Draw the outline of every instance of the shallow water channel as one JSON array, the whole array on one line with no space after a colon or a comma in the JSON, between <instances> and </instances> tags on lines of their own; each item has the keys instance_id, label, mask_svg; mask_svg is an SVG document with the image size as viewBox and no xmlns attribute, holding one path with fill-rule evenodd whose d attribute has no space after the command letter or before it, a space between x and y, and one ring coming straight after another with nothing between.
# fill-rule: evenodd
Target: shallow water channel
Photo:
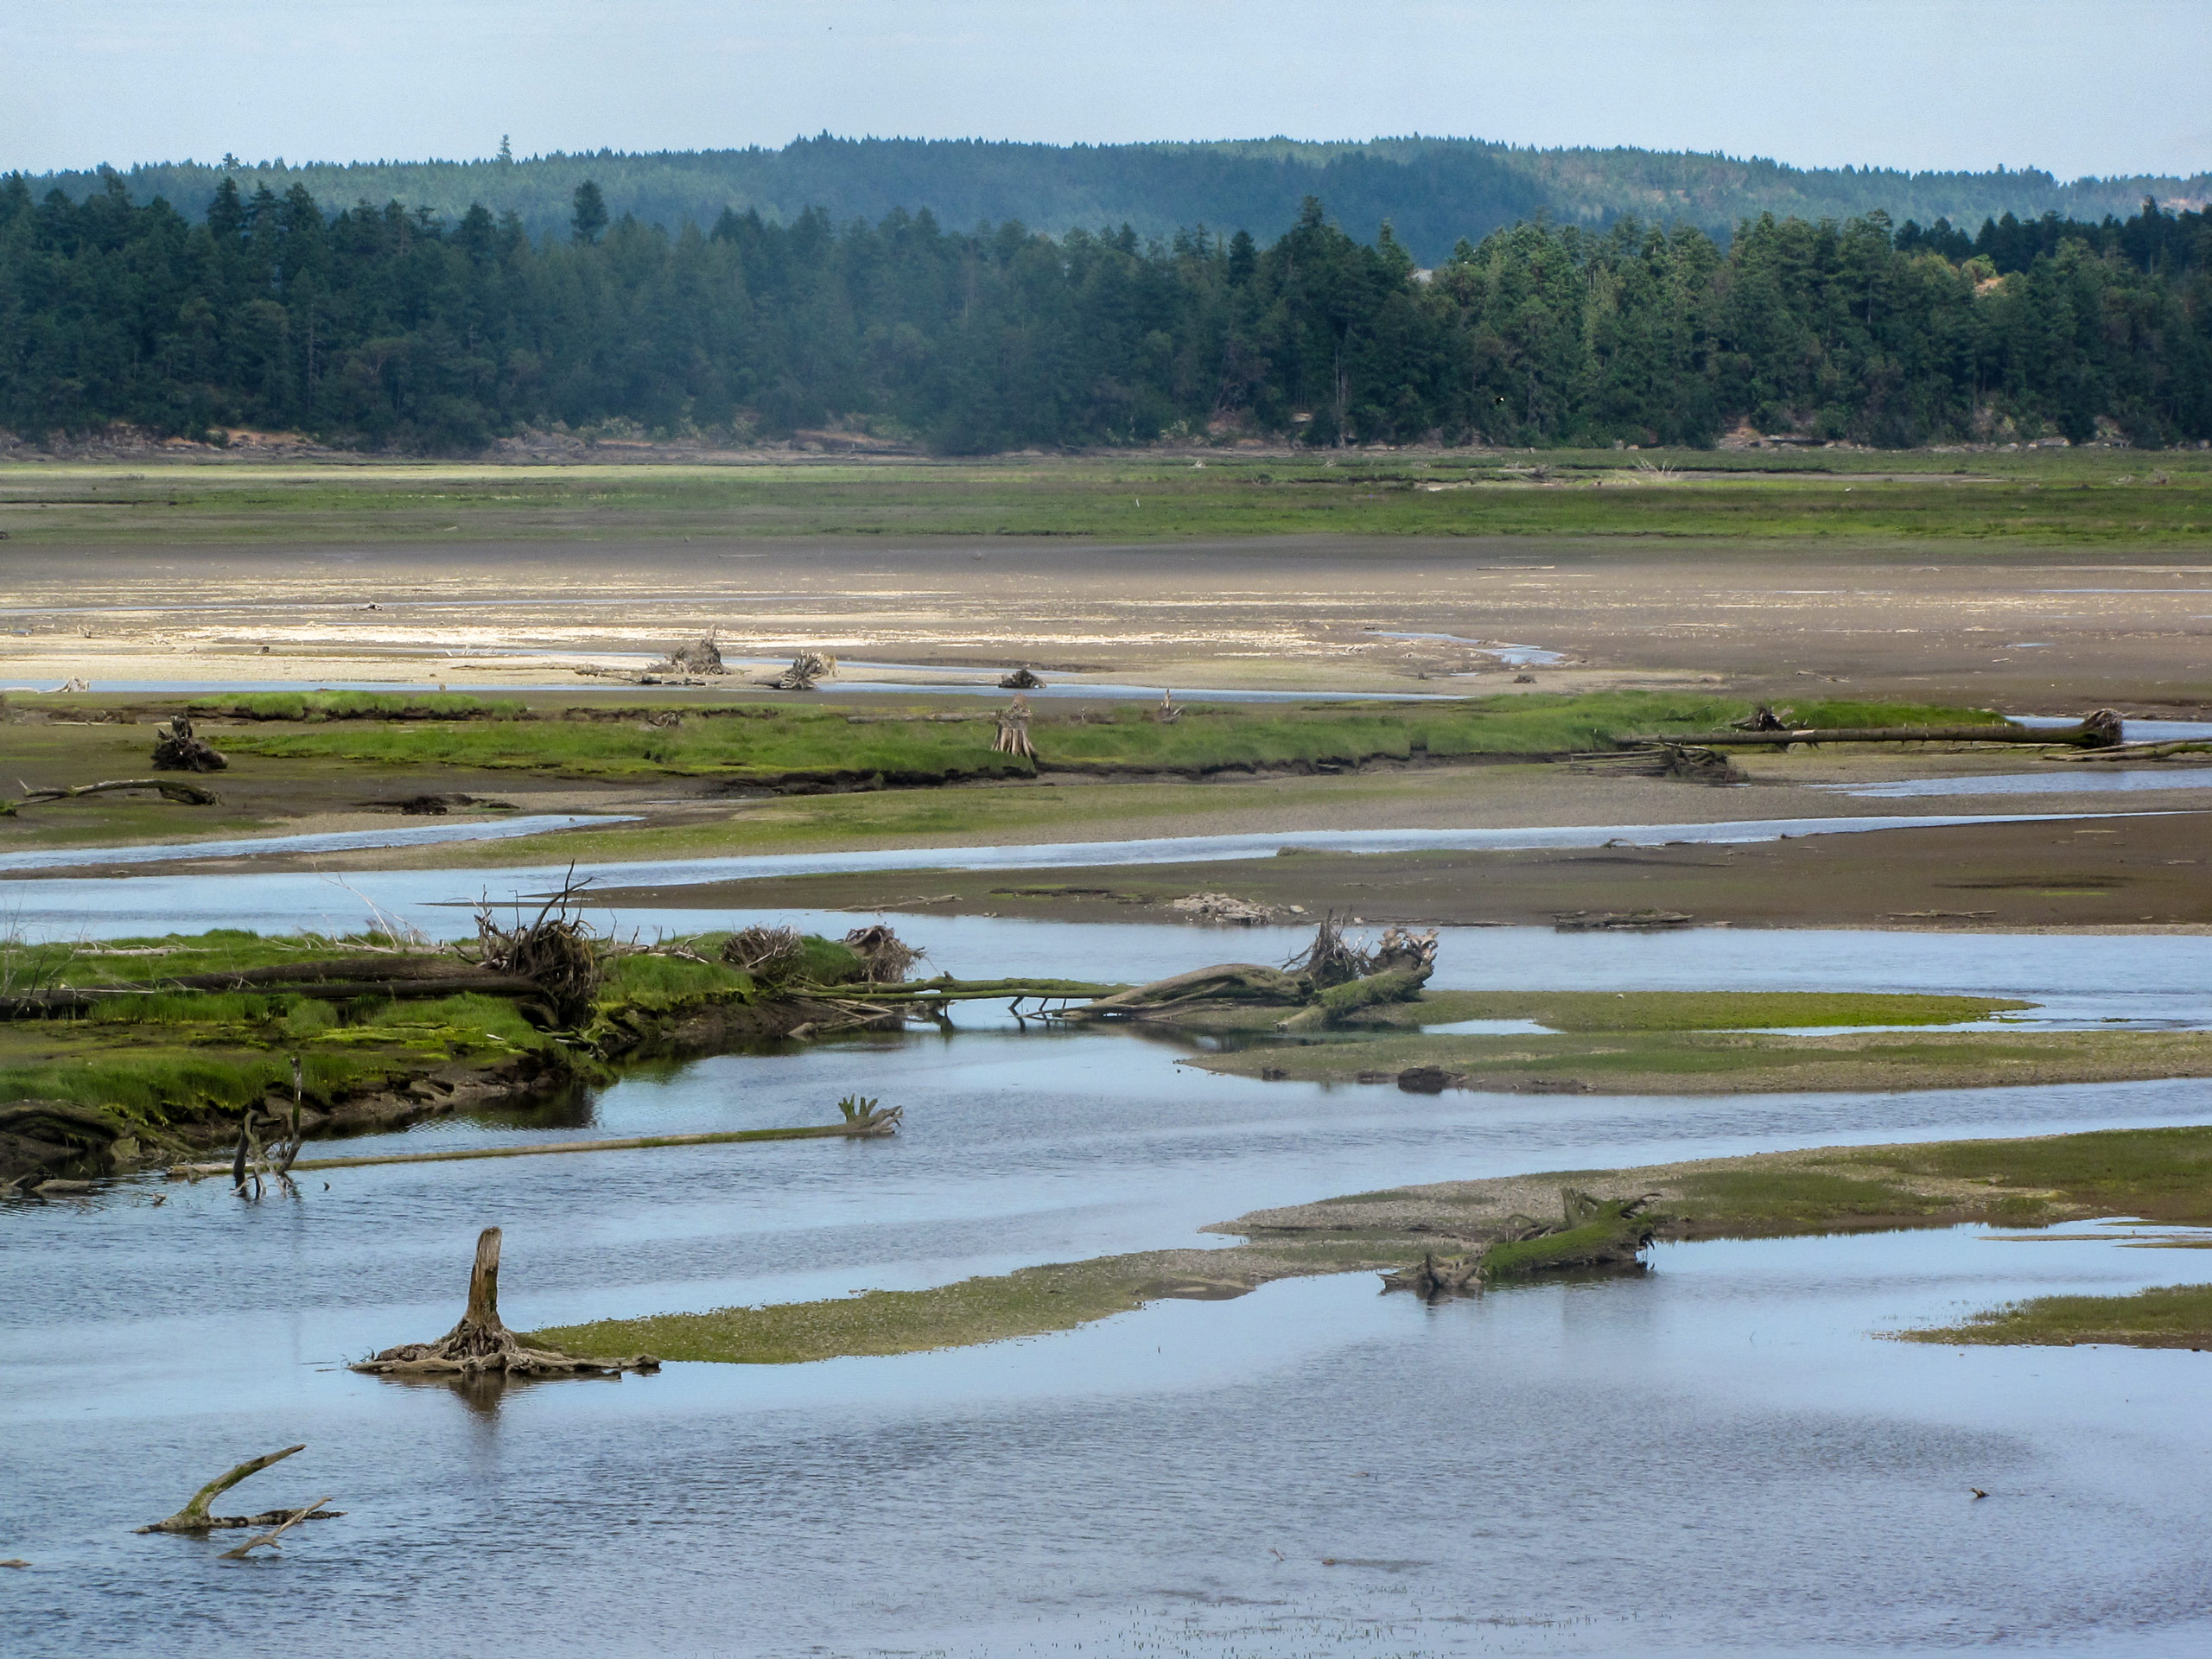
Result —
<instances>
[{"instance_id":1,"label":"shallow water channel","mask_svg":"<svg viewBox=\"0 0 2212 1659\"><path fill-rule=\"evenodd\" d=\"M817 1122L854 1090L906 1107L897 1140L711 1147L335 1171L288 1202L149 1179L79 1200L0 1207L0 1551L34 1563L0 1576L10 1652L315 1654L414 1647L450 1653L1340 1654L1865 1651L1996 1643L2069 1652L2182 1653L2212 1643L2212 1357L2109 1350L1948 1350L1876 1339L2022 1294L2204 1279L2200 1253L2120 1248L2109 1227L2018 1243L1973 1229L1836 1239L1662 1246L1643 1278L1522 1288L1429 1309L1361 1275L1277 1284L1230 1303L1165 1303L1070 1333L965 1351L779 1368L671 1365L656 1377L518 1387L491 1401L350 1375L341 1360L452 1324L477 1228L505 1226L504 1310L513 1325L918 1286L1116 1250L1229 1243L1195 1230L1258 1206L1415 1181L1830 1143L2202 1121L2204 1083L1690 1099L1425 1095L1213 1077L1135 1034L1039 1032L990 1007L950 1031L858 1039L649 1069L549 1113L438 1122L383 1140L422 1147ZM2084 1018L2202 1016L2212 940L1841 933L1599 936L1455 929L1439 977L1455 985L2011 990ZM941 968L1142 976L1230 957L1279 959L1287 932L906 918ZM346 1518L295 1529L280 1560L218 1562L228 1542L131 1535L238 1458L303 1440L308 1451L239 1491L256 1508L333 1492Z\"/></svg>"}]
</instances>

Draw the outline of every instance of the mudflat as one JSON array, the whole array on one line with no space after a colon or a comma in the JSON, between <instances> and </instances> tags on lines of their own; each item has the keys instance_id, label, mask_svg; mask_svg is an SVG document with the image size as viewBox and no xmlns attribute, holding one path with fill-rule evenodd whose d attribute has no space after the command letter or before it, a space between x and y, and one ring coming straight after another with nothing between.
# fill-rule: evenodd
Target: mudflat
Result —
<instances>
[{"instance_id":1,"label":"mudflat","mask_svg":"<svg viewBox=\"0 0 2212 1659\"><path fill-rule=\"evenodd\" d=\"M1046 678L1174 687L1459 693L1712 685L1759 697L1879 696L2045 714L2107 703L2134 712L2195 712L2212 703L2212 550L1796 543L1694 538L1265 537L1157 544L925 537L761 540L705 536L572 543L544 540L161 546L10 543L0 678L9 683L363 682L590 685L578 668L639 669L677 642L715 632L725 656L760 671L804 648L837 653L845 681L915 678L902 669L1033 669Z\"/></svg>"}]
</instances>

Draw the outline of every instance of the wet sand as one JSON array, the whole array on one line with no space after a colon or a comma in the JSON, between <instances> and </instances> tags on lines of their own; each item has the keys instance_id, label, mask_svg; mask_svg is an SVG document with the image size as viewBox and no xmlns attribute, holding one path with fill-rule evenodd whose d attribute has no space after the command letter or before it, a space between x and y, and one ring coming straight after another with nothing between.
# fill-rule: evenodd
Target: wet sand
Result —
<instances>
[{"instance_id":1,"label":"wet sand","mask_svg":"<svg viewBox=\"0 0 2212 1659\"><path fill-rule=\"evenodd\" d=\"M1999 823L1884 830L1746 845L1439 852L1367 855L1312 851L1252 861L1087 868L850 874L596 890L595 902L618 907L714 911L800 909L967 913L1072 920L1199 920L1172 901L1215 892L1274 909L1281 921L1332 912L1370 924L1541 925L1573 912L1658 911L1684 913L1700 924L1769 927L2199 929L2212 926L2212 812L2186 810L2075 823Z\"/></svg>"},{"instance_id":2,"label":"wet sand","mask_svg":"<svg viewBox=\"0 0 2212 1659\"><path fill-rule=\"evenodd\" d=\"M2051 713L2107 703L2145 713L2190 713L2212 704L2212 560L2201 556L1944 545L1838 547L1658 539L1270 537L1160 547L891 536L797 541L726 539L200 547L11 546L0 683L379 680L490 685L575 682L581 664L638 666L676 641L718 629L726 653L772 658L810 646L868 661L999 668L1026 662L1046 675L1190 686L1509 690L1529 671L1540 690L1715 684L1760 696L1892 696ZM1522 670L1482 653L1506 644L1561 652L1562 665ZM1390 640L1382 632L1457 636Z\"/></svg>"}]
</instances>

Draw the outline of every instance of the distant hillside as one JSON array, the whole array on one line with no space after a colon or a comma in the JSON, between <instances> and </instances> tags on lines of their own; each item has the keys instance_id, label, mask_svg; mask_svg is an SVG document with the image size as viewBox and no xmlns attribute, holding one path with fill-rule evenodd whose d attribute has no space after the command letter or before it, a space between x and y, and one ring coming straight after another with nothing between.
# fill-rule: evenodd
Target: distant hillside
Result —
<instances>
[{"instance_id":1,"label":"distant hillside","mask_svg":"<svg viewBox=\"0 0 2212 1659\"><path fill-rule=\"evenodd\" d=\"M1462 237L1472 241L1541 211L1556 220L1600 226L1624 217L1686 223L1726 236L1739 220L1766 212L1819 220L1886 209L1896 222L1946 218L1969 229L2003 213L2091 219L2133 214L2147 194L2173 207L2199 207L2212 191L2212 175L2059 181L2040 170L1914 174L1875 168L1797 168L1770 161L1630 149L1532 149L1471 139L1411 137L1332 144L1273 140L1092 147L897 139L848 140L824 136L773 149L549 156L522 160L236 165L140 163L122 175L134 201L164 198L191 219L201 218L224 176L282 194L296 181L327 205L396 200L454 221L473 204L517 213L533 238L567 233L572 192L587 177L600 184L611 213L674 229L686 220L709 226L727 207L785 224L817 206L837 224L926 208L950 229L1013 220L1049 233L1128 225L1147 238L1201 225L1272 238L1294 224L1303 198L1319 195L1351 235L1371 239L1385 218L1418 262L1439 264ZM29 181L39 195L56 186L79 201L100 187L98 169L54 173Z\"/></svg>"}]
</instances>

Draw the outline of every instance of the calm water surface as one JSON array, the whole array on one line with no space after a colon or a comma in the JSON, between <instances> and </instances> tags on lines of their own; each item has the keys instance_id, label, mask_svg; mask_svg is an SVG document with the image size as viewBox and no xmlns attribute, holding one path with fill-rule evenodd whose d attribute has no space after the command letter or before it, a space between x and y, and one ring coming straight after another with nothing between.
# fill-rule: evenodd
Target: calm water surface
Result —
<instances>
[{"instance_id":1,"label":"calm water surface","mask_svg":"<svg viewBox=\"0 0 2212 1659\"><path fill-rule=\"evenodd\" d=\"M1042 1033L978 1010L967 1028L665 1066L543 1116L443 1122L384 1139L413 1147L820 1121L852 1089L907 1107L897 1141L711 1147L331 1172L294 1200L244 1205L211 1184L123 1183L92 1200L0 1207L0 1552L35 1562L0 1578L10 1652L319 1654L407 1645L459 1653L1340 1654L1870 1651L1981 1644L2117 1654L2203 1651L2212 1642L2212 1357L2114 1351L1952 1351L1874 1339L2021 1294L2203 1279L2200 1253L2121 1248L2098 1227L2063 1243L2005 1243L1977 1230L1661 1248L1643 1279L1520 1289L1429 1310L1358 1276L1276 1285L1230 1304L1163 1304L1076 1332L976 1350L778 1369L673 1365L657 1377L518 1388L490 1401L352 1376L340 1360L451 1324L476 1229L505 1227L505 1312L514 1325L931 1283L1110 1250L1228 1242L1196 1230L1255 1206L1412 1181L1844 1141L2202 1121L2203 1083L1703 1100L1412 1095L1214 1077L1174 1064L1181 1050L1122 1033ZM2212 940L1696 933L1633 938L1468 929L1445 947L1452 983L2000 988L2139 1009L2203 1003ZM1120 978L1233 956L1279 960L1291 935L917 918L907 925L951 969L1077 959ZM238 1457L299 1440L310 1449L241 1491L257 1507L333 1492L347 1517L296 1530L281 1560L219 1563L215 1543L130 1535Z\"/></svg>"}]
</instances>

